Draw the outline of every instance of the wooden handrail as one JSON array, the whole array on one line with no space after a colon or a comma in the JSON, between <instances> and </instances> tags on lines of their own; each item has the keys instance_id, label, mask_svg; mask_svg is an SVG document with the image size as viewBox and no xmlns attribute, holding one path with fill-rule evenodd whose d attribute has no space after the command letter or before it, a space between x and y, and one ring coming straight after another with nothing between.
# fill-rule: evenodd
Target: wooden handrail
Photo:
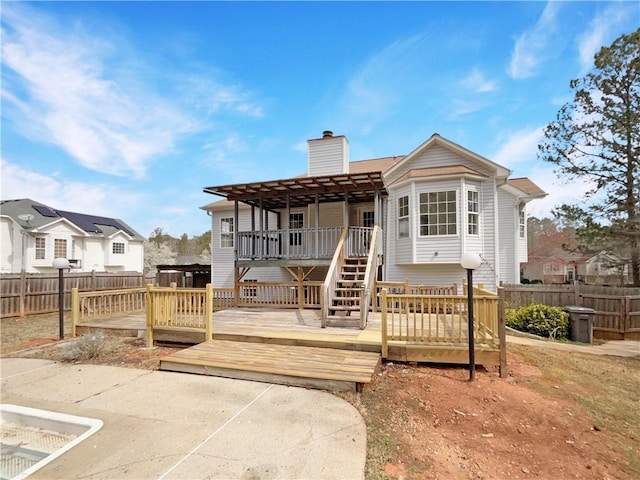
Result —
<instances>
[{"instance_id":1,"label":"wooden handrail","mask_svg":"<svg viewBox=\"0 0 640 480\"><path fill-rule=\"evenodd\" d=\"M378 237L381 230L376 224L373 229L370 241L369 250L360 301L360 328L365 329L368 320L368 316L371 300L371 293L374 288L376 275L375 272L377 266L378 254Z\"/></svg>"},{"instance_id":2,"label":"wooden handrail","mask_svg":"<svg viewBox=\"0 0 640 480\"><path fill-rule=\"evenodd\" d=\"M340 270L341 264L344 260L345 245L345 241L348 233L349 227L345 226L340 237L330 265L322 288L321 323L321 327L325 329L329 306L333 300L333 293L335 290Z\"/></svg>"},{"instance_id":3,"label":"wooden handrail","mask_svg":"<svg viewBox=\"0 0 640 480\"><path fill-rule=\"evenodd\" d=\"M467 308L467 299L466 295L389 294L384 287L381 292L382 340L383 358L388 352L388 341L403 341L426 345L437 343L445 343L465 345L467 341L466 317L468 313ZM476 322L474 334L477 344L494 348L498 345L503 348L504 338L500 331L500 321L498 309L499 298L496 294L474 295L474 315Z\"/></svg>"}]
</instances>

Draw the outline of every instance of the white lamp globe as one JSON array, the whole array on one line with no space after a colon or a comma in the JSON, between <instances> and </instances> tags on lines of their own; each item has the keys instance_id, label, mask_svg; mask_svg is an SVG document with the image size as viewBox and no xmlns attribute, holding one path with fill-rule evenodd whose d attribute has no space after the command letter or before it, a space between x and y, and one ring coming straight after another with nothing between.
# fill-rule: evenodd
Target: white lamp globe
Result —
<instances>
[{"instance_id":1,"label":"white lamp globe","mask_svg":"<svg viewBox=\"0 0 640 480\"><path fill-rule=\"evenodd\" d=\"M55 258L53 261L53 267L60 270L62 269L66 269L70 268L70 264L67 258Z\"/></svg>"},{"instance_id":2,"label":"white lamp globe","mask_svg":"<svg viewBox=\"0 0 640 480\"><path fill-rule=\"evenodd\" d=\"M482 261L481 257L477 253L473 252L465 252L460 259L460 263L463 269L472 270L477 269L481 265Z\"/></svg>"}]
</instances>

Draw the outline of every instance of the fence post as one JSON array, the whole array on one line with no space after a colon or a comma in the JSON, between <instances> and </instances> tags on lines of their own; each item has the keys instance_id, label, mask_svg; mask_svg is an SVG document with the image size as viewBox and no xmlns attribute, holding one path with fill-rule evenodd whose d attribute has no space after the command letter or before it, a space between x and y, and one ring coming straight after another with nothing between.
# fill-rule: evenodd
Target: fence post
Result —
<instances>
[{"instance_id":1,"label":"fence post","mask_svg":"<svg viewBox=\"0 0 640 480\"><path fill-rule=\"evenodd\" d=\"M79 323L80 308L79 303L79 293L77 287L73 287L71 290L71 299L72 321L72 336L75 337L77 336L77 327Z\"/></svg>"},{"instance_id":2,"label":"fence post","mask_svg":"<svg viewBox=\"0 0 640 480\"><path fill-rule=\"evenodd\" d=\"M26 311L26 270L22 269L20 274L19 293L20 297L19 298L19 314L20 318L24 318Z\"/></svg>"},{"instance_id":3,"label":"fence post","mask_svg":"<svg viewBox=\"0 0 640 480\"><path fill-rule=\"evenodd\" d=\"M580 295L580 291L579 284L577 280L574 280L574 305L582 307L583 306L583 302Z\"/></svg>"},{"instance_id":4,"label":"fence post","mask_svg":"<svg viewBox=\"0 0 640 480\"><path fill-rule=\"evenodd\" d=\"M409 280L410 279L406 278L404 284L404 289L403 294L408 295L409 293Z\"/></svg>"},{"instance_id":5,"label":"fence post","mask_svg":"<svg viewBox=\"0 0 640 480\"><path fill-rule=\"evenodd\" d=\"M209 282L207 285L206 283L205 304L206 311L205 314L205 333L206 341L212 340L212 333L213 311L213 290L212 286Z\"/></svg>"},{"instance_id":6,"label":"fence post","mask_svg":"<svg viewBox=\"0 0 640 480\"><path fill-rule=\"evenodd\" d=\"M147 284L146 301L146 342L147 348L152 348L154 340L153 339L153 301L152 296L153 284Z\"/></svg>"},{"instance_id":7,"label":"fence post","mask_svg":"<svg viewBox=\"0 0 640 480\"><path fill-rule=\"evenodd\" d=\"M500 378L506 378L507 374L507 361L505 315L505 294L504 287L500 286L498 289L498 324L499 346L499 374Z\"/></svg>"},{"instance_id":8,"label":"fence post","mask_svg":"<svg viewBox=\"0 0 640 480\"><path fill-rule=\"evenodd\" d=\"M387 289L383 288L381 292L381 306L380 304L381 312L381 321L382 353L382 358L388 358L387 328Z\"/></svg>"},{"instance_id":9,"label":"fence post","mask_svg":"<svg viewBox=\"0 0 640 480\"><path fill-rule=\"evenodd\" d=\"M621 297L622 309L622 327L623 341L626 337L627 330L631 328L631 298L627 296Z\"/></svg>"}]
</instances>

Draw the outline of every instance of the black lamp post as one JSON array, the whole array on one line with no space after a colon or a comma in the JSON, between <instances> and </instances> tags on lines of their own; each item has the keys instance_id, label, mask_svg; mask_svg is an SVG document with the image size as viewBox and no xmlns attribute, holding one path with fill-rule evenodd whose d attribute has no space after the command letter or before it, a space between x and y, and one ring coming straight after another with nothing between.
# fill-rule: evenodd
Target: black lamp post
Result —
<instances>
[{"instance_id":1,"label":"black lamp post","mask_svg":"<svg viewBox=\"0 0 640 480\"><path fill-rule=\"evenodd\" d=\"M53 261L53 267L58 269L59 275L58 293L59 313L59 336L60 340L64 340L64 278L63 273L64 269L68 269L70 266L68 259L64 258L55 258Z\"/></svg>"},{"instance_id":2,"label":"black lamp post","mask_svg":"<svg viewBox=\"0 0 640 480\"><path fill-rule=\"evenodd\" d=\"M482 260L478 254L473 252L467 252L462 255L460 262L461 266L467 270L467 294L468 328L469 360L469 368L470 376L469 380L473 381L475 377L475 356L474 333L474 318L473 295L473 270L478 268L481 264Z\"/></svg>"}]
</instances>

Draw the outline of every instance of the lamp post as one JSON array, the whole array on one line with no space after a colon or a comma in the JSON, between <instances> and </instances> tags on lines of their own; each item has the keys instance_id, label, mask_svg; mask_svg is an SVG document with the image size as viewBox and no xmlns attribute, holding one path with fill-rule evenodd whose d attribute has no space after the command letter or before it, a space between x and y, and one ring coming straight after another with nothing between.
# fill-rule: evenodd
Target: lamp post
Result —
<instances>
[{"instance_id":1,"label":"lamp post","mask_svg":"<svg viewBox=\"0 0 640 480\"><path fill-rule=\"evenodd\" d=\"M64 258L55 258L53 261L53 267L58 269L59 275L58 292L59 314L59 336L60 340L64 340L64 280L63 273L64 269L68 269L70 266L68 259Z\"/></svg>"},{"instance_id":2,"label":"lamp post","mask_svg":"<svg viewBox=\"0 0 640 480\"><path fill-rule=\"evenodd\" d=\"M474 320L473 297L473 270L478 268L481 264L482 260L478 254L473 252L465 252L462 256L460 262L461 266L467 270L467 287L468 333L469 355L469 368L470 376L469 380L473 381L475 377L475 356L474 333Z\"/></svg>"}]
</instances>

